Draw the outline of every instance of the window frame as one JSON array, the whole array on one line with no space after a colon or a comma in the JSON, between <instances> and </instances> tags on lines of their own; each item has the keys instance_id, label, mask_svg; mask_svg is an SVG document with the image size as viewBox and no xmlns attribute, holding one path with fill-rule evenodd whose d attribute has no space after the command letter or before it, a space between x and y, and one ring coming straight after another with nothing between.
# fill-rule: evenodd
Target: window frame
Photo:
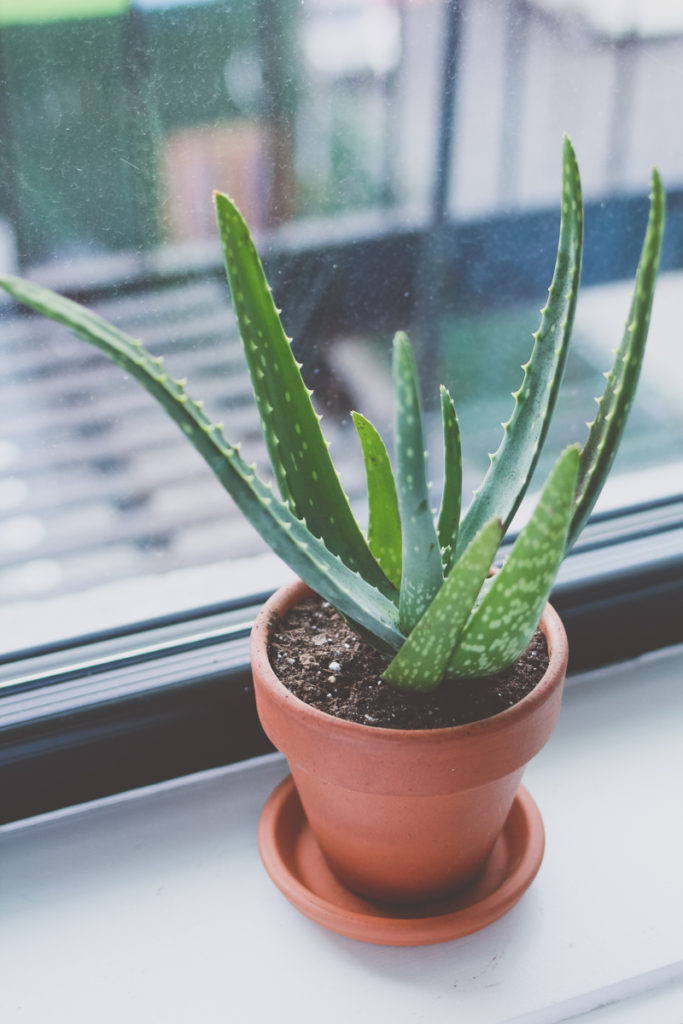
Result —
<instances>
[{"instance_id":1,"label":"window frame","mask_svg":"<svg viewBox=\"0 0 683 1024\"><path fill-rule=\"evenodd\" d=\"M210 608L202 608L1 658L0 664L16 675L17 684L0 689L0 821L11 820L261 754L271 749L256 717L248 659L248 632L262 595ZM563 565L552 599L562 617L570 638L572 670L587 669L683 641L683 619L674 610L683 604L683 494L674 494L664 500L594 516ZM433 222L395 211L295 225L258 241L286 326L303 347L334 329L381 327L385 309L391 308L393 317L430 316L418 303L422 256ZM492 261L477 266L476 291L495 295L499 274L492 241L497 231L526 232L535 242L526 284L531 295L547 287L548 255L555 247L558 211L543 210L456 224L448 219L437 230L448 276L465 294L472 285L468 253L485 249ZM190 276L223 276L218 254L204 253L193 266L131 260L122 278L104 276L96 266L92 281L58 279L54 270L41 275L49 285L86 303L123 291L165 286ZM620 225L646 222L647 199L641 195L586 203L586 218L594 221L587 238ZM605 261L586 255L584 285L633 275L641 237L634 229ZM299 320L291 295L293 282L314 280L314 266L335 263L334 287ZM664 269L674 267L683 242L683 189L670 194ZM378 311L376 296L387 292L386 265L396 268L386 300Z\"/></svg>"},{"instance_id":2,"label":"window frame","mask_svg":"<svg viewBox=\"0 0 683 1024\"><path fill-rule=\"evenodd\" d=\"M247 655L248 631L259 604L252 596L241 602L195 611L4 658L17 680L0 692L0 823L257 755L271 749L257 721ZM462 28L462 3L447 4L439 118L438 149L431 209L415 216L395 207L311 225L293 225L259 241L268 274L289 331L304 347L310 338L338 330L380 324L384 310L399 318L430 317L421 305L422 261L430 235L437 233L439 259L460 292L496 295L501 304L512 297L500 290L501 270L495 236L526 233L524 284L514 281L515 300L542 293L548 283L548 253L554 252L558 217L557 209L525 211L456 223L448 214L457 78L454 72ZM552 598L569 633L572 671L594 667L683 641L683 617L675 613L683 604L683 495L673 495L665 501L594 518L564 565ZM647 208L646 196L618 194L607 201L593 197L585 203L587 230L582 286L630 277L637 260ZM87 303L124 288L129 291L197 276L223 274L213 248L188 267L184 261L170 268L167 255L117 260L120 277L93 265L91 280L69 280L50 268L38 275L43 282ZM337 265L333 293L302 317L287 297L297 280L314 280L312 269L318 262ZM668 191L663 271L683 264L683 187ZM612 244L599 251L595 242L611 236ZM382 311L376 308L376 294L383 294ZM487 253L485 265L471 255Z\"/></svg>"},{"instance_id":3,"label":"window frame","mask_svg":"<svg viewBox=\"0 0 683 1024\"><path fill-rule=\"evenodd\" d=\"M40 652L28 651L11 663L17 680L0 695L0 823L260 755L272 749L258 722L248 659L248 632L263 596L202 614L85 641L65 650L74 657L71 664L64 662L65 645ZM565 623L570 643L570 672L589 669L683 642L683 618L676 610L683 607L683 496L667 501L594 518L566 560L551 599ZM589 570L593 559L601 560L600 572Z\"/></svg>"}]
</instances>

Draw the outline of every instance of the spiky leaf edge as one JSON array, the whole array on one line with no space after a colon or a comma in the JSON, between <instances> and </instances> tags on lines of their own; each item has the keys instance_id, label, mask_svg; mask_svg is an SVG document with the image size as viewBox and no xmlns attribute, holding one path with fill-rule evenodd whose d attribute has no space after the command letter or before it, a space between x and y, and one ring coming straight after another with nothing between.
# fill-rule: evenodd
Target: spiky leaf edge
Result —
<instances>
[{"instance_id":1,"label":"spiky leaf edge","mask_svg":"<svg viewBox=\"0 0 683 1024\"><path fill-rule=\"evenodd\" d=\"M526 491L545 440L561 384L571 336L581 269L583 238L583 209L580 178L575 155L569 139L564 137L563 176L560 230L555 267L547 304L542 311L540 326L534 335L535 342L529 362L525 365L522 386L514 395L515 405L511 418L505 423L502 441L496 453L490 456L491 462L487 473L461 523L458 541L458 552L462 551L483 523L494 516L500 518L506 531Z\"/></svg>"},{"instance_id":2,"label":"spiky leaf edge","mask_svg":"<svg viewBox=\"0 0 683 1024\"><path fill-rule=\"evenodd\" d=\"M254 469L241 458L237 447L226 441L221 426L210 421L203 412L201 402L196 402L185 392L184 383L168 376L162 369L162 360L148 353L141 344L86 308L34 283L10 276L0 276L0 285L10 294L36 311L69 328L72 332L101 350L118 365L137 379L180 427L243 513L273 550L315 591L366 630L366 636L374 638L374 645L385 653L397 651L404 639L397 626L396 606L326 548L256 474Z\"/></svg>"},{"instance_id":3,"label":"spiky leaf edge","mask_svg":"<svg viewBox=\"0 0 683 1024\"><path fill-rule=\"evenodd\" d=\"M288 337L285 333L249 229L235 204L224 194L216 192L214 197L226 271L269 457L282 496L298 518L304 520L311 532L347 565L361 574L366 581L396 602L399 596L378 565L354 516L329 453L309 391L304 383Z\"/></svg>"},{"instance_id":4,"label":"spiky leaf edge","mask_svg":"<svg viewBox=\"0 0 683 1024\"><path fill-rule=\"evenodd\" d=\"M663 239L665 216L665 196L660 177L655 168L653 172L648 223L637 270L633 297L622 341L618 349L602 395L598 400L598 410L581 453L575 512L568 539L567 551L573 546L588 519L612 466L634 398L643 360Z\"/></svg>"},{"instance_id":5,"label":"spiky leaf edge","mask_svg":"<svg viewBox=\"0 0 683 1024\"><path fill-rule=\"evenodd\" d=\"M528 644L537 626L564 556L566 541L574 505L574 498L579 461L579 447L573 444L563 452L550 474L531 518L518 537L505 563L469 619L446 670L447 677L483 676L502 670L519 657Z\"/></svg>"},{"instance_id":6,"label":"spiky leaf edge","mask_svg":"<svg viewBox=\"0 0 683 1024\"><path fill-rule=\"evenodd\" d=\"M389 683L399 689L426 692L436 689L443 680L447 665L491 566L502 537L502 528L499 521L493 520L477 534L445 580L443 585L382 676Z\"/></svg>"},{"instance_id":7,"label":"spiky leaf edge","mask_svg":"<svg viewBox=\"0 0 683 1024\"><path fill-rule=\"evenodd\" d=\"M440 391L444 448L444 465L442 498L438 517L437 532L441 550L444 575L447 576L452 567L458 540L462 490L462 457L460 428L454 404L448 390L442 386Z\"/></svg>"},{"instance_id":8,"label":"spiky leaf edge","mask_svg":"<svg viewBox=\"0 0 683 1024\"><path fill-rule=\"evenodd\" d=\"M430 505L426 469L422 423L416 367L410 343L406 334L399 331L394 338L393 355L393 373L396 401L395 437L397 474L396 480L402 532L402 576L399 597L399 621L401 630L406 634L410 632L431 602L443 582L440 548Z\"/></svg>"},{"instance_id":9,"label":"spiky leaf edge","mask_svg":"<svg viewBox=\"0 0 683 1024\"><path fill-rule=\"evenodd\" d=\"M396 487L391 465L384 442L374 425L358 412L351 412L362 448L366 475L369 517L368 522L368 541L371 551L389 580L398 588L401 580L401 526Z\"/></svg>"}]
</instances>

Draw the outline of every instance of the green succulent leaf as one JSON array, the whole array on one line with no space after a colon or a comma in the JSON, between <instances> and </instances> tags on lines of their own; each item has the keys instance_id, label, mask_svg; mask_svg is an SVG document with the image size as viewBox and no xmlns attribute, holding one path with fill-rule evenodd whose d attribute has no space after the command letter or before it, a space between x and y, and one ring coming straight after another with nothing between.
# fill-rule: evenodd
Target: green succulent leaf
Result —
<instances>
[{"instance_id":1,"label":"green succulent leaf","mask_svg":"<svg viewBox=\"0 0 683 1024\"><path fill-rule=\"evenodd\" d=\"M397 626L397 613L395 605L327 549L255 473L254 467L247 465L236 447L226 442L220 426L210 421L197 403L185 391L184 383L166 375L160 359L151 356L141 344L87 309L40 286L14 277L0 277L0 285L10 294L33 309L70 328L74 333L103 351L116 363L140 382L180 427L247 518L275 552L317 592L374 637L376 646L386 653L396 651L404 639Z\"/></svg>"},{"instance_id":2,"label":"green succulent leaf","mask_svg":"<svg viewBox=\"0 0 683 1024\"><path fill-rule=\"evenodd\" d=\"M431 602L443 581L440 549L430 506L424 454L423 431L415 364L409 340L404 333L398 332L394 338L393 359L393 370L396 399L396 455L398 499L402 531L402 575L399 602L399 620L402 631L407 634L415 625Z\"/></svg>"},{"instance_id":3,"label":"green succulent leaf","mask_svg":"<svg viewBox=\"0 0 683 1024\"><path fill-rule=\"evenodd\" d=\"M394 339L393 372L396 395L396 478L380 435L366 418L353 413L364 456L369 500L368 541L362 534L332 463L317 415L282 326L249 230L232 201L216 193L216 209L229 282L268 451L282 498L260 479L202 408L142 345L89 310L29 281L0 276L0 286L20 301L65 326L102 351L147 389L177 424L269 546L372 645L393 659L383 675L391 685L408 690L432 690L445 678L486 675L506 667L522 653L538 623L564 554L580 533L610 469L636 389L647 334L664 228L664 193L656 170L653 174L650 213L626 329L583 449L573 446L563 452L549 476L530 521L521 532L499 574L486 578L497 548L525 492L546 437L565 366L581 269L583 214L579 174L571 144L564 139L561 225L553 280L511 418L481 486L461 524L462 457L458 420L449 393L441 389L444 447L444 485L436 526L430 505L416 367L408 338L400 332Z\"/></svg>"},{"instance_id":4,"label":"green succulent leaf","mask_svg":"<svg viewBox=\"0 0 683 1024\"><path fill-rule=\"evenodd\" d=\"M562 379L571 335L581 270L583 231L583 210L579 172L571 142L566 138L564 142L561 223L554 275L529 362L525 366L522 386L515 396L515 406L511 418L504 426L504 434L498 450L491 458L491 465L462 522L458 542L458 551L462 551L483 523L492 517L500 518L506 531L526 490L546 437Z\"/></svg>"},{"instance_id":5,"label":"green succulent leaf","mask_svg":"<svg viewBox=\"0 0 683 1024\"><path fill-rule=\"evenodd\" d=\"M605 390L598 402L598 410L581 453L575 514L571 525L567 548L571 547L581 532L601 491L617 451L634 398L644 354L663 238L665 217L665 197L659 174L655 169L652 176L652 188L648 224L637 271L634 292L622 342L617 350L612 368L606 376Z\"/></svg>"},{"instance_id":6,"label":"green succulent leaf","mask_svg":"<svg viewBox=\"0 0 683 1024\"><path fill-rule=\"evenodd\" d=\"M444 445L444 465L443 488L437 530L442 555L443 569L445 576L450 572L456 549L459 528L462 488L462 458L460 428L452 399L446 388L442 386L440 391Z\"/></svg>"},{"instance_id":7,"label":"green succulent leaf","mask_svg":"<svg viewBox=\"0 0 683 1024\"><path fill-rule=\"evenodd\" d=\"M537 626L563 557L573 508L579 461L579 446L571 446L564 451L553 468L530 521L519 535L504 566L496 576L462 632L461 639L447 667L446 675L456 677L481 676L496 672L508 666L524 651Z\"/></svg>"},{"instance_id":8,"label":"green succulent leaf","mask_svg":"<svg viewBox=\"0 0 683 1024\"><path fill-rule=\"evenodd\" d=\"M395 482L390 462L384 442L373 424L359 413L353 411L352 416L357 430L363 452L366 475L369 512L368 540L371 551L389 580L398 588L401 580L401 526Z\"/></svg>"},{"instance_id":9,"label":"green succulent leaf","mask_svg":"<svg viewBox=\"0 0 683 1024\"><path fill-rule=\"evenodd\" d=\"M215 193L217 217L227 275L270 460L282 495L298 518L303 519L313 534L322 539L328 548L365 579L395 601L398 595L377 563L353 514L331 459L314 407L280 320L258 255L247 226L237 208L226 195Z\"/></svg>"},{"instance_id":10,"label":"green succulent leaf","mask_svg":"<svg viewBox=\"0 0 683 1024\"><path fill-rule=\"evenodd\" d=\"M385 680L399 689L426 692L436 689L443 679L447 665L490 568L502 537L502 529L499 521L491 520L472 541L451 572L427 609L383 674Z\"/></svg>"}]
</instances>

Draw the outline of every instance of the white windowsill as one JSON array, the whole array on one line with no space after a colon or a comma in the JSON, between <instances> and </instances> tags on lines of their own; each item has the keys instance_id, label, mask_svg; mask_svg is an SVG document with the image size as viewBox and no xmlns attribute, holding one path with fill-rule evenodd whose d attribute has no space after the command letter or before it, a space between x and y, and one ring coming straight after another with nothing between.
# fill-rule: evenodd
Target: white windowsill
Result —
<instances>
[{"instance_id":1,"label":"white windowsill","mask_svg":"<svg viewBox=\"0 0 683 1024\"><path fill-rule=\"evenodd\" d=\"M527 771L524 781L542 810L547 833L546 855L539 875L518 906L483 932L439 946L403 950L371 946L329 934L292 909L263 872L256 849L256 826L261 805L286 769L278 755L168 783L0 828L0 1019L8 1022L129 1022L194 1024L270 1022L438 1022L544 1024L575 1019L592 1024L679 1023L683 1020L683 802L680 789L683 776L683 647L570 680L557 733Z\"/></svg>"}]
</instances>

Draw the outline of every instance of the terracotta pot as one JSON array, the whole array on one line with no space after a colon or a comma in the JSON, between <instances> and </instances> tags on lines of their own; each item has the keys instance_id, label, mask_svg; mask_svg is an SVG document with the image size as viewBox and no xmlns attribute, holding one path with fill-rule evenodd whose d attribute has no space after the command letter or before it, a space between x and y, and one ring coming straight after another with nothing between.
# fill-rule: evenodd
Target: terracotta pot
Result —
<instances>
[{"instance_id":1,"label":"terracotta pot","mask_svg":"<svg viewBox=\"0 0 683 1024\"><path fill-rule=\"evenodd\" d=\"M265 733L287 759L307 820L332 871L344 886L374 900L398 902L421 901L448 894L471 882L482 870L495 841L503 829L527 762L546 744L558 717L567 660L567 640L561 621L549 604L540 623L551 655L548 669L534 690L514 706L490 718L462 726L430 730L400 730L369 727L333 717L302 702L281 683L268 661L267 644L272 621L311 593L303 583L294 583L276 592L263 607L252 630L251 655L258 711Z\"/></svg>"}]
</instances>

